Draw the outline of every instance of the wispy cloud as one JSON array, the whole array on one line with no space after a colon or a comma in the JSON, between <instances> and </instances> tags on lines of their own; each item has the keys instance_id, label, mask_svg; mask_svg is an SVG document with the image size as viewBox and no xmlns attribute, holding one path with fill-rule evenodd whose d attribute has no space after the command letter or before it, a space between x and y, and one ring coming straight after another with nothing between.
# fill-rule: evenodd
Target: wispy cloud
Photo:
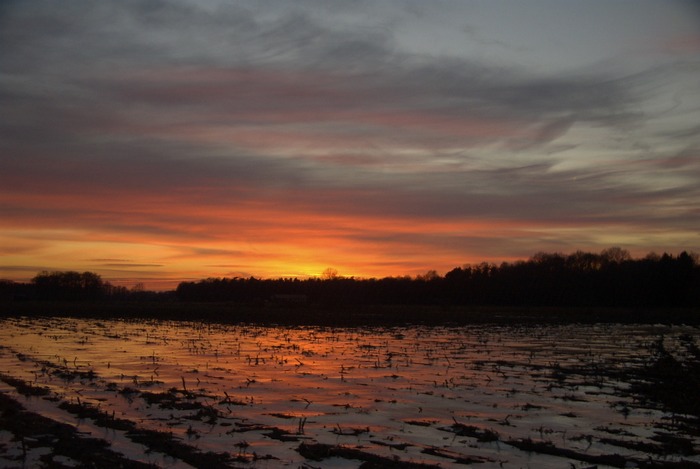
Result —
<instances>
[{"instance_id":1,"label":"wispy cloud","mask_svg":"<svg viewBox=\"0 0 700 469\"><path fill-rule=\"evenodd\" d=\"M656 48L629 45L644 44L633 28L603 29L595 43L608 39L612 55L567 42L571 50L548 49L558 38L481 10L450 2L446 14L415 5L373 2L335 12L316 2L285 3L125 2L98 4L80 1L41 2L4 4L0 17L0 104L4 110L0 122L0 215L10 228L0 229L3 248L19 265L33 264L40 256L67 241L56 236L30 248L16 231L66 230L83 233L76 241L102 243L94 256L110 266L197 275L212 266L257 275L308 271L333 263L361 275L399 274L460 264L464 259L526 256L549 247L596 248L612 242L641 250L681 248L697 250L700 134L698 128L697 60L686 52L697 43L691 21L680 22L681 1L662 11L645 1L637 14L628 10L630 24L644 24L654 16ZM570 66L545 67L538 45ZM156 245L155 254L134 257L123 245L132 245L137 252ZM433 47L423 45L428 32L436 33ZM610 7L610 15L622 14L618 7ZM570 37L591 33L573 30Z\"/></svg>"}]
</instances>

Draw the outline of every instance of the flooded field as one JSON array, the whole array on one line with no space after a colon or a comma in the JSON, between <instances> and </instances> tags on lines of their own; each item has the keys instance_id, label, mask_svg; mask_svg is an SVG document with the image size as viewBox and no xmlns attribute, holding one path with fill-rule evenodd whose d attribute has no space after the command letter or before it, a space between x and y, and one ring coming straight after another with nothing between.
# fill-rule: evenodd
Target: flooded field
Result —
<instances>
[{"instance_id":1,"label":"flooded field","mask_svg":"<svg viewBox=\"0 0 700 469\"><path fill-rule=\"evenodd\" d=\"M697 345L700 331L695 327L651 325L598 325L414 327L370 328L272 327L154 321L130 321L53 318L0 320L0 395L4 414L0 431L0 467L33 467L44 464L76 466L91 448L100 448L100 457L126 467L356 468L401 467L565 468L616 467L700 467L700 433L697 416L686 412L683 401L674 407L653 392L666 388L656 382L662 361L681 370L687 360L700 360ZM678 382L678 399L698 399Z\"/></svg>"}]
</instances>

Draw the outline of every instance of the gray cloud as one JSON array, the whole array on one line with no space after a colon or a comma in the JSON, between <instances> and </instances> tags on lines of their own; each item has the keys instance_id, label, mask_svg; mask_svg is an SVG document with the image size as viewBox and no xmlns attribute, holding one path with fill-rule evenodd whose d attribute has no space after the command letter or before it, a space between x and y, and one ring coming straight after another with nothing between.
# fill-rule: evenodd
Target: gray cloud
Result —
<instances>
[{"instance_id":1,"label":"gray cloud","mask_svg":"<svg viewBox=\"0 0 700 469\"><path fill-rule=\"evenodd\" d=\"M263 207L286 206L311 213L425 220L528 220L532 223L641 226L648 222L682 232L700 229L689 216L698 212L700 169L698 158L697 99L688 77L696 62L631 67L591 66L566 71L531 68L528 62L494 60L489 54L432 53L407 47L410 31L399 34L400 25L419 24L426 7L415 3L410 11L382 1L364 4L372 11L361 16L349 5L336 15L333 8L312 2L274 4L141 1L100 3L72 0L65 2L6 2L0 11L0 108L1 185L18 196L3 201L0 213L15 220L71 220L116 232L145 233L169 239L192 235L189 227L213 223L206 212L177 213L144 207L174 204L218 208L256 202ZM496 47L527 54L526 46L487 39L481 28L477 42L464 42L465 49ZM446 243L455 249L470 246L487 249L479 237L458 236ZM240 230L250 220L227 220L225 230ZM388 239L386 233L358 234L358 240ZM459 27L466 41L473 41L474 28ZM29 198L39 193L53 203L34 204ZM513 251L503 239L491 250ZM203 231L202 240L219 235ZM426 235L426 244L442 244Z\"/></svg>"},{"instance_id":2,"label":"gray cloud","mask_svg":"<svg viewBox=\"0 0 700 469\"><path fill-rule=\"evenodd\" d=\"M336 112L341 105L367 113L390 109L431 109L448 117L505 115L538 119L550 117L573 119L592 119L614 115L625 99L624 86L606 77L529 77L522 71L464 59L416 56L394 50L389 30L373 33L329 29L302 11L281 18L259 19L242 8L226 6L211 12L191 4L170 3L148 8L129 2L122 4L82 5L80 16L61 6L45 6L38 18L22 9L4 24L2 41L11 45L3 67L8 75L44 80L44 89L18 91L21 100L32 99L64 122L75 128L90 128L89 121L107 126L127 108L125 117L138 121L138 116L128 112L130 106L148 104L158 106L159 119L167 120L170 107L213 106L229 114L234 125L236 114L246 117L246 111L268 108L277 111L299 106ZM212 79L206 76L209 69L238 71L243 67L254 73L250 76L225 75ZM173 81L168 67L192 67L186 79ZM140 71L160 70L159 81L143 81ZM279 73L279 80L256 81L255 72ZM36 34L39 25L51 24L47 34ZM284 78L294 70L298 78ZM104 20L110 17L110 27L104 28ZM147 112L142 116L147 120L154 117ZM198 67L202 68L201 78L196 77Z\"/></svg>"}]
</instances>

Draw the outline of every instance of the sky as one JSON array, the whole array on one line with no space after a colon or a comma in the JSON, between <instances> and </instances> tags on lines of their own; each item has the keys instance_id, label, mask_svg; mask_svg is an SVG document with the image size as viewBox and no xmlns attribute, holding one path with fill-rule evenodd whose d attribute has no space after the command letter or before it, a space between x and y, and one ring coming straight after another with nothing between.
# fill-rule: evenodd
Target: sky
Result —
<instances>
[{"instance_id":1,"label":"sky","mask_svg":"<svg viewBox=\"0 0 700 469\"><path fill-rule=\"evenodd\" d=\"M194 1L0 1L0 278L24 282L44 270L93 271L114 284L167 290L181 281L215 277L316 277L329 267L346 277L414 276L434 269L440 274L469 263L513 261L541 252L598 252L616 245L641 258L650 252L700 251L700 3L646 0L528 1Z\"/></svg>"}]
</instances>

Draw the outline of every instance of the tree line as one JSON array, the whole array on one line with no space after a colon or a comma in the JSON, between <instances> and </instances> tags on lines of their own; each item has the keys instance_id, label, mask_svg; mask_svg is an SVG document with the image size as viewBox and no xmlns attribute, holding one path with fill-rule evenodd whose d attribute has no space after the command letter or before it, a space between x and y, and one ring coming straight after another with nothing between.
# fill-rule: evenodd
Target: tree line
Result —
<instances>
[{"instance_id":1,"label":"tree line","mask_svg":"<svg viewBox=\"0 0 700 469\"><path fill-rule=\"evenodd\" d=\"M634 260L625 249L611 248L598 253L577 251L567 255L559 253L537 253L528 260L495 264L486 262L454 268L442 276L433 271L414 277L393 277L365 279L335 275L307 279L289 278L266 279L254 278L209 278L194 282L181 282L174 291L159 293L113 286L92 272L41 272L28 285L0 280L0 298L51 300L133 300L199 302L235 302L256 305L289 305L309 304L325 306L384 305L464 305L584 307L700 307L700 263L697 255L684 252L677 254L650 255Z\"/></svg>"},{"instance_id":2,"label":"tree line","mask_svg":"<svg viewBox=\"0 0 700 469\"><path fill-rule=\"evenodd\" d=\"M0 280L0 300L77 301L124 300L150 300L174 296L171 294L146 291L139 285L131 289L121 286L116 286L102 279L100 275L92 272L60 271L43 271L36 275L29 283L15 282L7 280Z\"/></svg>"},{"instance_id":3,"label":"tree line","mask_svg":"<svg viewBox=\"0 0 700 469\"><path fill-rule=\"evenodd\" d=\"M391 304L432 305L451 305L628 307L639 306L700 306L700 264L697 256L683 252L676 256L669 254L657 255L651 254L642 259L632 259L628 251L618 248L609 248L598 254L579 251L568 255L557 253L539 253L525 261L505 262L498 265L486 262L454 268L442 277L432 270L418 277L388 277L380 279L361 279L336 276L325 278L264 280L255 278L211 278L195 282L183 282L177 287L176 294L179 299L187 301L237 301L244 302L269 301L294 302L305 298L309 303L333 305Z\"/></svg>"}]
</instances>

